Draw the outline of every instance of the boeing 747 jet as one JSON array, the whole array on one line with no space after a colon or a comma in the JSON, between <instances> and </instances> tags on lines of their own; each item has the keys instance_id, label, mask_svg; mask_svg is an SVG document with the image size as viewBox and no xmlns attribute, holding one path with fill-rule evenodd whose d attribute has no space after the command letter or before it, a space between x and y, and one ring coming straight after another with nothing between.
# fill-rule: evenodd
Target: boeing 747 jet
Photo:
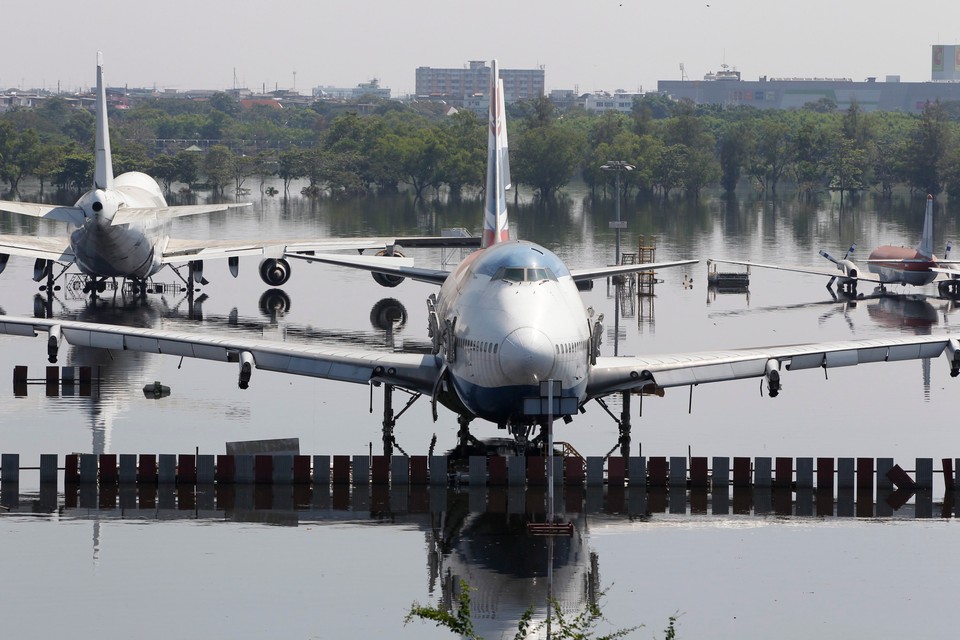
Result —
<instances>
[{"instance_id":1,"label":"boeing 747 jet","mask_svg":"<svg viewBox=\"0 0 960 640\"><path fill-rule=\"evenodd\" d=\"M262 341L228 335L216 336L65 321L0 316L0 333L33 336L45 332L49 359L55 362L61 342L114 350L131 350L235 363L239 370L239 387L249 387L254 369L308 376L381 387L384 391L383 431L385 445L392 440L395 420L391 393L398 388L429 399L434 406L443 405L458 415L461 443L471 439L467 426L476 418L509 429L521 444L541 437L554 419L572 420L592 402L620 393L625 407L621 419L621 451L629 451L630 396L636 393L748 378L765 378L769 397L781 393L781 372L945 356L952 376L960 375L960 335L916 336L657 355L601 356L602 316L594 319L586 308L576 283L611 275L695 264L695 260L569 269L560 258L540 244L510 238L505 191L510 186L502 85L495 60L491 70L489 100L488 166L482 248L470 254L451 272L416 268L403 259L317 255L304 258L369 270L393 279L410 278L440 286L428 299L431 353L400 353Z\"/></svg>"},{"instance_id":2,"label":"boeing 747 jet","mask_svg":"<svg viewBox=\"0 0 960 640\"><path fill-rule=\"evenodd\" d=\"M111 154L102 55L98 54L97 62L95 156L93 188L81 196L72 207L0 200L0 211L66 223L73 229L68 233L38 237L0 235L0 273L4 270L11 255L35 259L34 281L46 281L44 289L52 291L56 281L74 264L87 279L85 292L103 292L107 278L124 278L142 283L169 264L179 275L178 265L186 266L189 273L184 280L188 288L203 281L203 261L213 259L228 259L231 274L237 277L241 256L262 256L258 274L266 284L276 288L286 283L292 272L284 253L310 252L318 250L374 250L394 255L398 246L476 246L475 239L441 238L354 238L287 241L281 240L183 240L170 237L171 221L176 217L209 213L250 206L250 203L169 206L156 180L141 172L128 172L114 177Z\"/></svg>"}]
</instances>

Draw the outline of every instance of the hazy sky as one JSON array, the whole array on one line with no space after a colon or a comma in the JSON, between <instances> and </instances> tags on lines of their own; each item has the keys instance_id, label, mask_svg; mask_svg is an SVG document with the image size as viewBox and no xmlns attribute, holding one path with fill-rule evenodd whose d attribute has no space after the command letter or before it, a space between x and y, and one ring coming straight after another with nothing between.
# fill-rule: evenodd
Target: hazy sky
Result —
<instances>
[{"instance_id":1,"label":"hazy sky","mask_svg":"<svg viewBox=\"0 0 960 640\"><path fill-rule=\"evenodd\" d=\"M236 84L254 89L295 88L303 93L318 85L352 86L375 77L396 96L413 92L417 66L460 67L470 60L499 59L502 68L531 68L544 64L546 88L654 90L659 79L680 79L680 63L684 63L688 78L699 79L725 62L751 80L760 77L848 77L858 81L870 76L900 75L903 81L930 80L930 45L960 43L960 4L943 0L923 1L908 5L890 0L854 3L835 0L666 0L659 2L632 0L489 0L463 3L456 0L289 0L273 3L257 0L168 0L152 2L110 0L46 0L39 2L5 2L0 63L0 87L42 87L72 91L92 84L97 50L104 52L108 86L226 89Z\"/></svg>"}]
</instances>

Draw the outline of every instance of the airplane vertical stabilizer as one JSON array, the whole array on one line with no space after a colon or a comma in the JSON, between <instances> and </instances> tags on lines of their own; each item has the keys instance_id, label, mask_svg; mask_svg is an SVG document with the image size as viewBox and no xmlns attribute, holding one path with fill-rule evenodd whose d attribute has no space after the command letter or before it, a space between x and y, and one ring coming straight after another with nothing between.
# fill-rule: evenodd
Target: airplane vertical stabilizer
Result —
<instances>
[{"instance_id":1,"label":"airplane vertical stabilizer","mask_svg":"<svg viewBox=\"0 0 960 640\"><path fill-rule=\"evenodd\" d=\"M924 223L921 242L916 249L919 253L928 258L933 258L933 204L934 200L932 195L928 195L926 205Z\"/></svg>"},{"instance_id":2,"label":"airplane vertical stabilizer","mask_svg":"<svg viewBox=\"0 0 960 640\"><path fill-rule=\"evenodd\" d=\"M503 84L499 77L497 60L491 61L489 101L488 159L485 204L484 225L482 240L482 248L509 239L509 230L505 191L511 187L505 114L505 105L503 93Z\"/></svg>"},{"instance_id":3,"label":"airplane vertical stabilizer","mask_svg":"<svg viewBox=\"0 0 960 640\"><path fill-rule=\"evenodd\" d=\"M107 105L105 87L103 80L103 61L102 52L97 53L97 84L96 107L96 140L94 182L94 188L106 190L113 188L113 174L107 115Z\"/></svg>"}]
</instances>

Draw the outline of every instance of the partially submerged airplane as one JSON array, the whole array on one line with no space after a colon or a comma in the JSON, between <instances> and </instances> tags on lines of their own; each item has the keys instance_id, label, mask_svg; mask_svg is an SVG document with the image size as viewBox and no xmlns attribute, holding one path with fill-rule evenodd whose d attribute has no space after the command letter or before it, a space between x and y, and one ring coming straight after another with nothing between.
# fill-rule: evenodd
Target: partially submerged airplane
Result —
<instances>
[{"instance_id":1,"label":"partially submerged airplane","mask_svg":"<svg viewBox=\"0 0 960 640\"><path fill-rule=\"evenodd\" d=\"M437 403L458 414L461 445L471 440L467 425L478 418L509 429L520 444L526 444L539 426L538 440L557 417L568 422L593 399L606 408L604 397L620 393L624 407L619 422L621 452L630 452L630 394L737 379L764 378L770 397L781 391L781 370L825 369L874 362L889 362L946 355L952 376L960 375L960 336L918 336L646 356L601 356L602 316L594 320L579 294L577 282L626 273L694 264L694 260L570 270L555 254L537 243L509 239L505 189L510 186L502 89L495 60L491 72L486 205L482 248L467 256L452 272L414 268L402 259L316 255L305 258L370 270L395 279L407 277L441 286L438 292L428 297L430 354L383 352L254 340L240 336L208 335L56 320L0 316L0 333L29 336L46 331L49 359L55 363L61 342L114 350L131 350L236 363L239 368L239 387L248 388L253 368L384 387L383 431L385 450L392 441L396 419L392 405L394 388L411 393L409 404L423 395L432 399L435 420Z\"/></svg>"},{"instance_id":2,"label":"partially submerged airplane","mask_svg":"<svg viewBox=\"0 0 960 640\"><path fill-rule=\"evenodd\" d=\"M864 272L851 258L856 248L855 244L850 247L841 259L835 258L822 249L819 254L834 264L835 269L810 267L776 265L726 259L709 259L708 265L714 263L734 264L743 266L776 269L818 275L828 277L828 289L837 281L841 291L847 294L856 294L857 284L862 281L878 284L882 292L888 284L904 284L920 287L937 281L939 293L944 296L957 297L960 293L960 272L957 261L950 261L951 244L947 245L944 257L939 262L933 253L933 196L928 194L921 240L916 249L888 245L878 247L871 252L866 262L868 273Z\"/></svg>"},{"instance_id":3,"label":"partially submerged airplane","mask_svg":"<svg viewBox=\"0 0 960 640\"><path fill-rule=\"evenodd\" d=\"M240 256L261 255L259 275L266 284L277 287L287 282L292 268L282 254L323 250L377 250L394 256L399 246L476 246L476 238L405 238L401 239L363 238L325 239L292 243L280 240L180 240L169 237L171 222L176 217L216 212L251 205L243 203L173 206L168 205L158 184L152 177L140 172L128 172L114 177L109 135L102 55L97 53L96 144L93 188L81 196L72 207L0 200L0 211L38 218L66 222L74 228L69 235L35 237L0 235L0 273L4 270L11 254L35 259L34 281L47 281L43 288L52 292L56 282L73 264L86 276L85 293L104 292L107 278L130 278L141 285L167 264L180 276L178 264L187 266L189 273L184 282L191 292L195 283L207 284L203 276L203 261L207 259L228 259L231 274L237 277ZM377 275L376 280L387 287L393 285ZM62 268L55 274L55 264Z\"/></svg>"}]
</instances>

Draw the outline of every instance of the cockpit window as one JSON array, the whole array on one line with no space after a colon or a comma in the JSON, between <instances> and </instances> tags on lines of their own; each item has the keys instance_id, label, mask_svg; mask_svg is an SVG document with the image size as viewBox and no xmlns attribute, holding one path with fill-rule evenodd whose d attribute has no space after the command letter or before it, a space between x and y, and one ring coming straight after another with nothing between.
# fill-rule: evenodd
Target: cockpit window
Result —
<instances>
[{"instance_id":1,"label":"cockpit window","mask_svg":"<svg viewBox=\"0 0 960 640\"><path fill-rule=\"evenodd\" d=\"M548 280L557 281L556 277L550 269L543 268L501 267L493 276L493 280L504 280L510 282L538 282Z\"/></svg>"},{"instance_id":2,"label":"cockpit window","mask_svg":"<svg viewBox=\"0 0 960 640\"><path fill-rule=\"evenodd\" d=\"M533 244L519 241L504 243L498 243L484 250L470 266L475 274L512 282L552 280L569 277L569 270L557 256L548 250Z\"/></svg>"}]
</instances>

